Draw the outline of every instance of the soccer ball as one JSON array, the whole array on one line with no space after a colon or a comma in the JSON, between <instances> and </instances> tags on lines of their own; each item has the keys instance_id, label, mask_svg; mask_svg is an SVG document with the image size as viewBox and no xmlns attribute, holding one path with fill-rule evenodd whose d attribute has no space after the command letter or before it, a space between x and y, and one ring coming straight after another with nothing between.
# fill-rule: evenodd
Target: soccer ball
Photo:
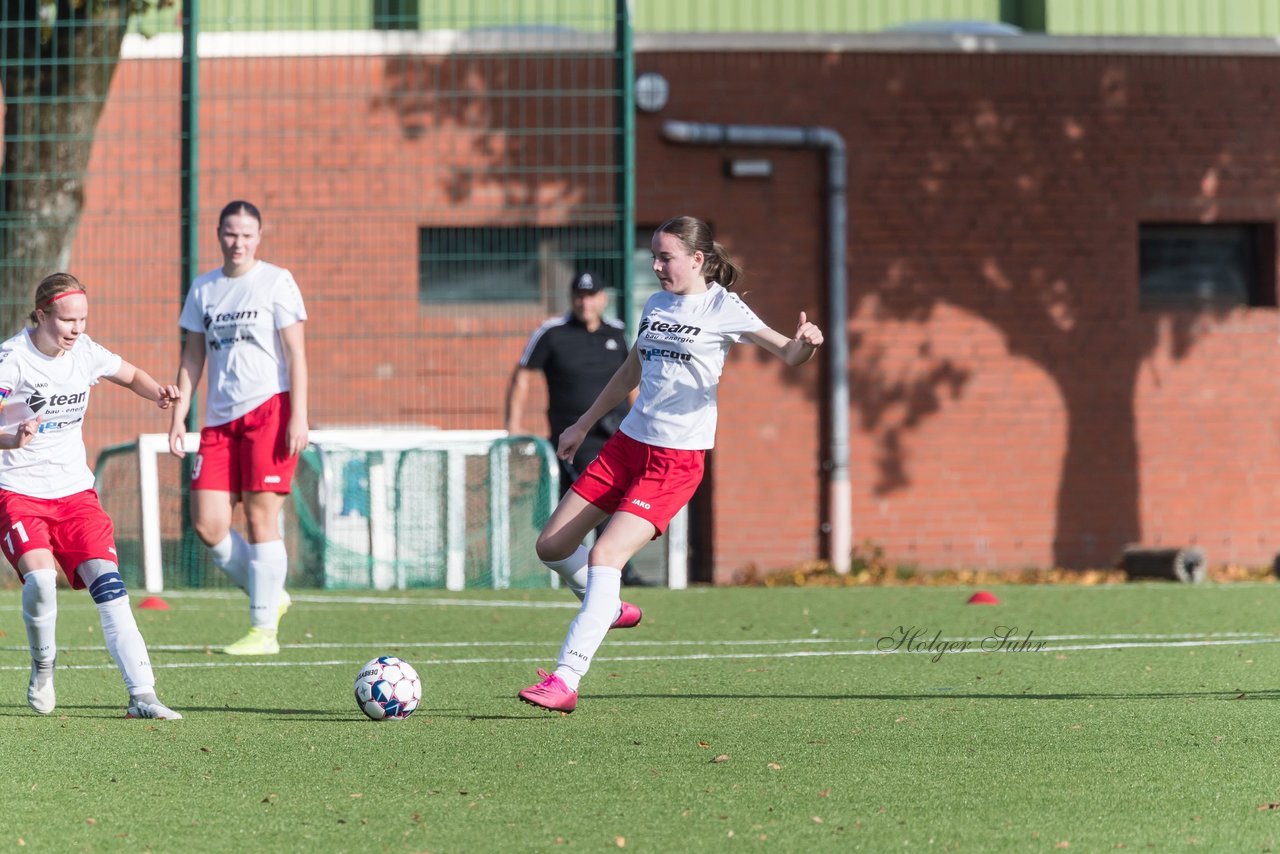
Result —
<instances>
[{"instance_id":1,"label":"soccer ball","mask_svg":"<svg viewBox=\"0 0 1280 854\"><path fill-rule=\"evenodd\" d=\"M403 720L413 712L420 702L422 691L421 681L415 669L406 662L395 656L381 656L372 660L361 668L355 682L355 697L357 705L371 720Z\"/></svg>"}]
</instances>

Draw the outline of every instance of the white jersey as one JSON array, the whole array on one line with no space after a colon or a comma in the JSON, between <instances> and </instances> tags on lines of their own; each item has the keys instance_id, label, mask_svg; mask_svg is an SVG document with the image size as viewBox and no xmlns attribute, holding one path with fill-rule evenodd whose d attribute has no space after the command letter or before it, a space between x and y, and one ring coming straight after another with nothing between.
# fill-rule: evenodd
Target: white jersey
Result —
<instances>
[{"instance_id":1,"label":"white jersey","mask_svg":"<svg viewBox=\"0 0 1280 854\"><path fill-rule=\"evenodd\" d=\"M228 277L218 268L197 278L189 291L180 318L180 328L205 335L207 378L205 425L212 426L223 424L247 414L275 395L289 390L288 366L278 330L305 320L307 316L298 286L289 270L259 260L249 271L238 277Z\"/></svg>"},{"instance_id":2,"label":"white jersey","mask_svg":"<svg viewBox=\"0 0 1280 854\"><path fill-rule=\"evenodd\" d=\"M121 357L94 343L87 334L81 333L72 349L52 358L37 350L28 329L0 344L0 412L5 412L6 432L16 431L16 417L40 419L39 432L22 448L0 452L0 489L44 499L62 498L94 487L94 476L87 464L82 429L91 387L104 377L115 376L122 363Z\"/></svg>"},{"instance_id":3,"label":"white jersey","mask_svg":"<svg viewBox=\"0 0 1280 854\"><path fill-rule=\"evenodd\" d=\"M717 389L728 349L746 333L758 331L766 326L737 295L712 282L705 294L677 295L662 291L651 296L643 309L636 345L641 371L638 398L619 428L629 437L651 445L673 449L696 450L713 448L717 418Z\"/></svg>"}]
</instances>

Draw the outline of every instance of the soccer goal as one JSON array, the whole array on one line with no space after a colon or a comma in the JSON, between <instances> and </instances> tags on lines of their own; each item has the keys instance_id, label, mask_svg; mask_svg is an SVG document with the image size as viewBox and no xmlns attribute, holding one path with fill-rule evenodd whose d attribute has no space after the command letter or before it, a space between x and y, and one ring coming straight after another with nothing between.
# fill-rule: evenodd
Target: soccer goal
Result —
<instances>
[{"instance_id":1,"label":"soccer goal","mask_svg":"<svg viewBox=\"0 0 1280 854\"><path fill-rule=\"evenodd\" d=\"M419 429L339 429L311 431L311 444L300 461L284 524L291 555L291 575L302 575L308 587L381 589L551 586L553 578L534 556L533 541L558 499L558 472L549 443L532 437L508 437L504 431L450 431ZM183 463L169 454L167 435L143 434L136 442L103 450L97 462L98 491L115 522L122 567L136 563L144 589L154 593L168 586L220 586L220 579L182 524L185 515ZM185 436L189 453L198 448L198 434Z\"/></svg>"},{"instance_id":2,"label":"soccer goal","mask_svg":"<svg viewBox=\"0 0 1280 854\"><path fill-rule=\"evenodd\" d=\"M291 583L310 587L388 590L424 587L457 590L482 587L500 589L558 586L559 579L538 561L533 547L538 533L559 499L558 469L551 446L542 438L508 435L505 431L373 428L312 430L281 520L289 549ZM103 504L115 522L117 547L126 580L151 592L177 587L222 587L228 584L183 522L187 515L184 463L169 454L166 434L142 434L137 441L104 449L96 463L97 488ZM684 514L674 520L665 538L648 550L669 587L686 586L687 523ZM184 437L189 456L198 448L198 433Z\"/></svg>"}]
</instances>

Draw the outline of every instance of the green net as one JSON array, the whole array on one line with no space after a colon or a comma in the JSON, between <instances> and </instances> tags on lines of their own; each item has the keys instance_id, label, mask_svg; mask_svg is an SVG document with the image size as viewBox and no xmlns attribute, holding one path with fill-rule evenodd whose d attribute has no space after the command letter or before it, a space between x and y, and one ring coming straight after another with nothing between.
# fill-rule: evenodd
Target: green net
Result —
<instances>
[{"instance_id":1,"label":"green net","mask_svg":"<svg viewBox=\"0 0 1280 854\"><path fill-rule=\"evenodd\" d=\"M282 521L290 557L290 585L305 587L380 589L437 588L536 588L550 585L550 575L536 557L533 543L559 497L558 473L549 443L534 437L503 437L488 431L354 431L318 431L313 444L302 456ZM183 465L155 441L116 446L103 452L98 465L98 488L104 507L116 522L117 547L126 582L137 588L227 587L228 579L211 564L205 549L183 531ZM148 555L147 537L151 537L153 554Z\"/></svg>"}]
</instances>

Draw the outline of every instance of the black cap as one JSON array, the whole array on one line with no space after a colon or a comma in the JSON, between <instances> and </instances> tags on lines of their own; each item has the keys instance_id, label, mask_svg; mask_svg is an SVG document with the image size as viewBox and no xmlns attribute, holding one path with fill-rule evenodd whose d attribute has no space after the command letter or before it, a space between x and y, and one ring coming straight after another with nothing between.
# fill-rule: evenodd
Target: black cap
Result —
<instances>
[{"instance_id":1,"label":"black cap","mask_svg":"<svg viewBox=\"0 0 1280 854\"><path fill-rule=\"evenodd\" d=\"M604 283L597 277L587 271L576 276L571 285L571 294L594 294L604 290Z\"/></svg>"}]
</instances>

